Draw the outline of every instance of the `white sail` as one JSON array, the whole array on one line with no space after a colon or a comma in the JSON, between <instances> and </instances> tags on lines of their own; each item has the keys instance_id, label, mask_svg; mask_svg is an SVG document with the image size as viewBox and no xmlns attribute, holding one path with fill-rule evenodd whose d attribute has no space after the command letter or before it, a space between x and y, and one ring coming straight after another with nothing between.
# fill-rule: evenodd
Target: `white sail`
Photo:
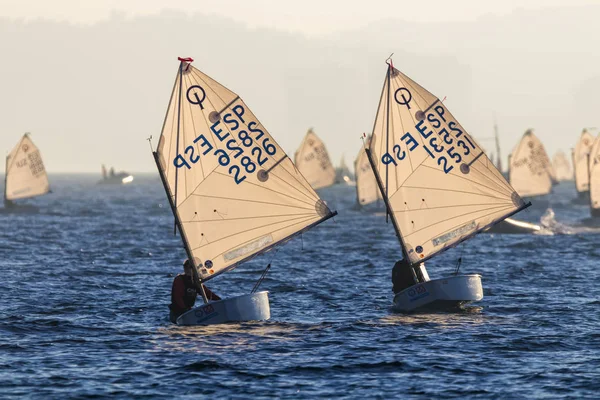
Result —
<instances>
[{"instance_id":1,"label":"white sail","mask_svg":"<svg viewBox=\"0 0 600 400\"><path fill-rule=\"evenodd\" d=\"M367 154L362 146L355 161L355 169L357 201L361 206L364 206L382 199L382 196L368 158Z\"/></svg>"},{"instance_id":2,"label":"white sail","mask_svg":"<svg viewBox=\"0 0 600 400\"><path fill-rule=\"evenodd\" d=\"M589 160L589 176L590 198L590 202L592 209L596 210L600 210L600 133L596 138L594 142L590 153Z\"/></svg>"},{"instance_id":3,"label":"white sail","mask_svg":"<svg viewBox=\"0 0 600 400\"><path fill-rule=\"evenodd\" d=\"M48 193L50 190L48 178L39 150L32 141L27 132L8 156L6 162L6 172L5 199L12 200L28 198L39 196Z\"/></svg>"},{"instance_id":4,"label":"white sail","mask_svg":"<svg viewBox=\"0 0 600 400\"><path fill-rule=\"evenodd\" d=\"M239 96L189 64L189 60L182 60L175 83L155 157L170 200L180 224L180 231L189 256L193 259L201 279L205 281L235 267L242 262L283 242L334 215L302 176L286 154Z\"/></svg>"},{"instance_id":5,"label":"white sail","mask_svg":"<svg viewBox=\"0 0 600 400\"><path fill-rule=\"evenodd\" d=\"M567 158L567 157L563 151L558 151L553 158L552 163L556 172L556 179L559 181L567 181L573 179L573 172L570 163Z\"/></svg>"},{"instance_id":6,"label":"white sail","mask_svg":"<svg viewBox=\"0 0 600 400\"><path fill-rule=\"evenodd\" d=\"M488 158L482 150L439 99L398 70L390 66L384 86L368 151L375 166L377 177L394 224L403 246L404 254L412 265L424 261L444 250L453 246L526 207L525 203Z\"/></svg>"},{"instance_id":7,"label":"white sail","mask_svg":"<svg viewBox=\"0 0 600 400\"><path fill-rule=\"evenodd\" d=\"M589 161L588 157L595 138L584 128L572 154L576 188L577 192L584 192L589 191Z\"/></svg>"},{"instance_id":8,"label":"white sail","mask_svg":"<svg viewBox=\"0 0 600 400\"><path fill-rule=\"evenodd\" d=\"M552 170L550 167L551 163L542 143L535 135L532 130L527 130L511 155L509 167L509 181L513 188L523 197L529 197L545 195L551 192L553 181L551 174Z\"/></svg>"},{"instance_id":9,"label":"white sail","mask_svg":"<svg viewBox=\"0 0 600 400\"><path fill-rule=\"evenodd\" d=\"M331 162L325 146L321 139L314 133L312 129L309 129L295 155L294 163L300 172L315 190L333 185L336 177L336 172Z\"/></svg>"}]
</instances>

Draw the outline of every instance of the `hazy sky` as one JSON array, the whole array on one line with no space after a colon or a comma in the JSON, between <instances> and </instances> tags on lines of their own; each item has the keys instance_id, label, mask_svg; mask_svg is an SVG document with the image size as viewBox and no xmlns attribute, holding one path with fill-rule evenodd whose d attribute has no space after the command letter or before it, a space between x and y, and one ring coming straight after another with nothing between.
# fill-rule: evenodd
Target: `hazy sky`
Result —
<instances>
[{"instance_id":1,"label":"hazy sky","mask_svg":"<svg viewBox=\"0 0 600 400\"><path fill-rule=\"evenodd\" d=\"M599 0L426 0L420 1L408 0L301 0L297 1L287 0L0 0L0 16L24 18L46 18L81 23L91 23L108 18L114 10L122 12L129 16L155 14L166 8L191 13L213 14L233 19L246 24L251 27L263 27L294 31L312 35L357 28L379 20L392 18L419 22L469 20L488 13L504 14L518 8L533 9L561 6L570 6L590 4L598 4Z\"/></svg>"},{"instance_id":2,"label":"hazy sky","mask_svg":"<svg viewBox=\"0 0 600 400\"><path fill-rule=\"evenodd\" d=\"M61 0L44 1L0 0L0 110L0 152L9 153L23 132L31 131L50 172L99 172L101 162L132 172L156 172L146 139L152 134L157 141L177 66L176 56L194 56L195 66L238 93L291 157L310 126L322 137L336 165L343 153L350 166L361 145L359 135L371 129L385 71L384 59L394 51L394 65L440 98L447 96L446 104L465 128L491 150L494 118L498 121L504 158L528 128L534 128L550 154L573 147L583 127L600 126L600 45L599 41L600 1L513 0L499 1L467 0L417 2L378 0L356 2L337 0L273 1L129 0L83 1Z\"/></svg>"}]
</instances>

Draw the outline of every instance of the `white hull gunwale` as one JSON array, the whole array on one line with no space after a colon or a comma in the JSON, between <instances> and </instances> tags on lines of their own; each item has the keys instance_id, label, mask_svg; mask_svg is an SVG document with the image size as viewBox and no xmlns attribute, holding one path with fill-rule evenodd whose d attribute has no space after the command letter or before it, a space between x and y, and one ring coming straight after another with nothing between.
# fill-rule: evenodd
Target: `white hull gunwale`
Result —
<instances>
[{"instance_id":1,"label":"white hull gunwale","mask_svg":"<svg viewBox=\"0 0 600 400\"><path fill-rule=\"evenodd\" d=\"M210 325L249 321L268 320L270 317L270 308L268 294L268 290L234 297L217 301L212 301L194 308L179 316L176 321L177 325L185 326L204 325Z\"/></svg>"},{"instance_id":2,"label":"white hull gunwale","mask_svg":"<svg viewBox=\"0 0 600 400\"><path fill-rule=\"evenodd\" d=\"M477 274L467 274L431 280L414 285L397 293L394 297L392 309L397 312L412 312L418 310L423 310L457 308L468 303L481 300L483 297L483 291L481 281L481 275Z\"/></svg>"},{"instance_id":3,"label":"white hull gunwale","mask_svg":"<svg viewBox=\"0 0 600 400\"><path fill-rule=\"evenodd\" d=\"M538 232L542 229L539 225L531 223L510 218L506 218L506 219L494 225L484 232L492 234L494 233L503 234L529 234Z\"/></svg>"}]
</instances>

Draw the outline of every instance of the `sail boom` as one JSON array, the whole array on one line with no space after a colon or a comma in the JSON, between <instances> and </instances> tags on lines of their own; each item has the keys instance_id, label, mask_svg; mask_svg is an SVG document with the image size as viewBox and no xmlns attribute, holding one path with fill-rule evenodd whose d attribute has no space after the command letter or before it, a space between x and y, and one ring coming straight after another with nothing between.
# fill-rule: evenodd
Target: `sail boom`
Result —
<instances>
[{"instance_id":1,"label":"sail boom","mask_svg":"<svg viewBox=\"0 0 600 400\"><path fill-rule=\"evenodd\" d=\"M466 236L465 237L449 246L441 248L440 250L436 252L431 254L424 258L415 262L411 262L409 261L411 266L417 266L422 263L451 248L453 248L465 241L483 232L493 226L497 224L519 212L531 206L533 203L529 202L517 209L512 211L504 216L499 218Z\"/></svg>"},{"instance_id":2,"label":"sail boom","mask_svg":"<svg viewBox=\"0 0 600 400\"><path fill-rule=\"evenodd\" d=\"M297 236L328 220L329 219L336 216L338 213L337 211L333 211L328 215L296 232L288 236L283 238L276 242L269 245L257 252L235 263L230 265L222 270L214 274L209 276L202 281L205 282L218 276L224 273L232 270L236 268L242 264L251 260L256 257L261 255L271 250L276 247L285 243Z\"/></svg>"}]
</instances>

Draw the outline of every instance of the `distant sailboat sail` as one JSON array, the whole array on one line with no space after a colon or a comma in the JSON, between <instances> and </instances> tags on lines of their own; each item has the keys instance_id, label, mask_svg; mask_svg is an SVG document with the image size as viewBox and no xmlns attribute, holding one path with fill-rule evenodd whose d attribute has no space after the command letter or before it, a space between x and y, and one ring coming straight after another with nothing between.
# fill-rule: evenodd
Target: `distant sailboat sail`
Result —
<instances>
[{"instance_id":1,"label":"distant sailboat sail","mask_svg":"<svg viewBox=\"0 0 600 400\"><path fill-rule=\"evenodd\" d=\"M193 263L201 280L206 281L236 267L241 263L286 241L335 215L319 197L282 149L239 96L191 65L191 59L181 59L158 146L154 155L189 258Z\"/></svg>"},{"instance_id":2,"label":"distant sailboat sail","mask_svg":"<svg viewBox=\"0 0 600 400\"><path fill-rule=\"evenodd\" d=\"M24 199L43 195L49 192L50 190L48 177L39 150L32 141L28 133L25 133L22 138L16 146L6 158L5 191L5 200L11 200Z\"/></svg>"},{"instance_id":3,"label":"distant sailboat sail","mask_svg":"<svg viewBox=\"0 0 600 400\"><path fill-rule=\"evenodd\" d=\"M336 177L336 172L331 162L325 146L321 139L310 129L307 133L299 148L295 154L295 158L294 163L300 172L315 190L333 185Z\"/></svg>"},{"instance_id":4,"label":"distant sailboat sail","mask_svg":"<svg viewBox=\"0 0 600 400\"><path fill-rule=\"evenodd\" d=\"M509 174L509 181L513 188L518 192L520 196L529 197L545 195L551 192L553 183L551 164L548 156L541 141L536 137L532 130L527 130L519 143L513 152L510 159Z\"/></svg>"},{"instance_id":5,"label":"distant sailboat sail","mask_svg":"<svg viewBox=\"0 0 600 400\"><path fill-rule=\"evenodd\" d=\"M591 149L589 159L589 176L590 198L591 212L593 216L600 216L600 133L596 138Z\"/></svg>"},{"instance_id":6,"label":"distant sailboat sail","mask_svg":"<svg viewBox=\"0 0 600 400\"><path fill-rule=\"evenodd\" d=\"M573 172L570 164L567 157L563 151L558 151L554 156L552 162L554 169L556 172L556 179L559 181L565 181L573 179Z\"/></svg>"},{"instance_id":7,"label":"distant sailboat sail","mask_svg":"<svg viewBox=\"0 0 600 400\"><path fill-rule=\"evenodd\" d=\"M355 161L356 192L357 194L357 203L362 206L370 204L382 199L381 193L378 187L377 182L365 150L361 148ZM370 137L366 140L369 141Z\"/></svg>"},{"instance_id":8,"label":"distant sailboat sail","mask_svg":"<svg viewBox=\"0 0 600 400\"><path fill-rule=\"evenodd\" d=\"M581 193L589 191L589 161L588 157L595 138L585 129L584 129L581 134L580 138L575 147L572 153L573 164L576 188L577 192Z\"/></svg>"},{"instance_id":9,"label":"distant sailboat sail","mask_svg":"<svg viewBox=\"0 0 600 400\"><path fill-rule=\"evenodd\" d=\"M384 84L371 140L366 150L377 177L378 183L405 256L412 265L420 263L482 231L528 206L506 180L472 138L439 99L390 64Z\"/></svg>"}]
</instances>

